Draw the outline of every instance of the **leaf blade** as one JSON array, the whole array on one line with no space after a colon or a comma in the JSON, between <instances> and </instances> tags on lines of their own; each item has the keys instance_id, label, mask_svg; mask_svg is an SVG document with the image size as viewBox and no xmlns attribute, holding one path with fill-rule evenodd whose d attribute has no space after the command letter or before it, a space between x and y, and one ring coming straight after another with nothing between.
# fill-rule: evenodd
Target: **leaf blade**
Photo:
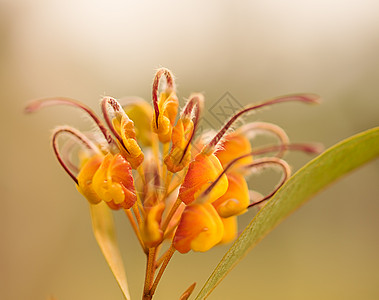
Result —
<instances>
[{"instance_id":1,"label":"leaf blade","mask_svg":"<svg viewBox=\"0 0 379 300\"><path fill-rule=\"evenodd\" d=\"M115 228L112 213L108 206L103 202L96 205L90 205L90 210L92 222L92 226L95 237L98 244L124 296L126 300L130 299L126 275L125 273L123 261L121 256L116 238Z\"/></svg>"},{"instance_id":2,"label":"leaf blade","mask_svg":"<svg viewBox=\"0 0 379 300\"><path fill-rule=\"evenodd\" d=\"M342 176L360 166L379 156L379 126L349 138L335 145L314 159L294 174L278 191L259 212L241 234L221 260L195 299L205 299L241 259L273 229L285 218L305 202L312 196ZM311 185L303 184L307 182L312 182Z\"/></svg>"}]
</instances>

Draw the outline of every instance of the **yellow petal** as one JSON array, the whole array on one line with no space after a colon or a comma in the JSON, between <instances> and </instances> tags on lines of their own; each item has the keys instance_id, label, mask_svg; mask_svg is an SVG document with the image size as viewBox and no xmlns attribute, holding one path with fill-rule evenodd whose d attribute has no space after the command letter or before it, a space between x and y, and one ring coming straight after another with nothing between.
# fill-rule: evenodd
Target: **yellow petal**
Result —
<instances>
[{"instance_id":1,"label":"yellow petal","mask_svg":"<svg viewBox=\"0 0 379 300\"><path fill-rule=\"evenodd\" d=\"M93 177L95 173L98 169L102 162L104 158L102 155L96 155L91 157L83 164L77 177L78 181L77 188L80 193L92 204L97 204L102 200L93 189Z\"/></svg>"},{"instance_id":2,"label":"yellow petal","mask_svg":"<svg viewBox=\"0 0 379 300\"><path fill-rule=\"evenodd\" d=\"M228 188L226 193L212 203L221 217L226 218L232 216L241 214L247 211L247 208L250 203L249 193L248 186L244 177L237 173L227 173L228 183Z\"/></svg>"},{"instance_id":3,"label":"yellow petal","mask_svg":"<svg viewBox=\"0 0 379 300\"><path fill-rule=\"evenodd\" d=\"M176 231L173 241L173 245L175 249L182 253L186 253L191 250L203 252L207 251L220 242L224 234L224 227L221 219L214 208L210 203L205 203L201 204L193 204L186 207L182 215L181 220Z\"/></svg>"},{"instance_id":4,"label":"yellow petal","mask_svg":"<svg viewBox=\"0 0 379 300\"><path fill-rule=\"evenodd\" d=\"M151 106L145 100L140 100L129 104L124 107L124 110L130 118L132 121L133 119L136 135L136 140L144 146L151 146L152 136L152 132L151 128L150 123L153 117L153 111Z\"/></svg>"},{"instance_id":5,"label":"yellow petal","mask_svg":"<svg viewBox=\"0 0 379 300\"><path fill-rule=\"evenodd\" d=\"M154 132L158 134L159 139L162 143L166 143L170 141L173 127L178 110L179 103L175 92L168 93L162 92L159 98L158 103L159 112L158 119L155 113L152 122L152 128Z\"/></svg>"},{"instance_id":6,"label":"yellow petal","mask_svg":"<svg viewBox=\"0 0 379 300\"><path fill-rule=\"evenodd\" d=\"M234 217L225 218L221 218L222 221L224 226L224 233L222 238L220 242L220 244L223 244L228 243L232 241L236 238L237 234L237 228L238 230L237 221L237 217L233 216Z\"/></svg>"},{"instance_id":7,"label":"yellow petal","mask_svg":"<svg viewBox=\"0 0 379 300\"><path fill-rule=\"evenodd\" d=\"M99 197L110 205L111 208L116 209L123 207L127 209L134 205L136 200L136 196L130 164L119 154L113 155L108 153L93 177L93 188Z\"/></svg>"},{"instance_id":8,"label":"yellow petal","mask_svg":"<svg viewBox=\"0 0 379 300\"><path fill-rule=\"evenodd\" d=\"M146 216L144 221L141 227L141 235L145 245L150 248L158 245L162 240L163 236L163 232L160 227L161 220L163 211L166 206L162 202L158 204L145 210L146 212Z\"/></svg>"}]
</instances>

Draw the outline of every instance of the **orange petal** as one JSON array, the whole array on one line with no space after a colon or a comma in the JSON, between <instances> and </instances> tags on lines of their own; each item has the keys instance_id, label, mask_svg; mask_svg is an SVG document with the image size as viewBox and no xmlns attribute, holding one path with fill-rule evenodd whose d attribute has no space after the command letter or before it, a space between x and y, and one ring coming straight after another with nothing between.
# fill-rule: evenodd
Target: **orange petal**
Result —
<instances>
[{"instance_id":1,"label":"orange petal","mask_svg":"<svg viewBox=\"0 0 379 300\"><path fill-rule=\"evenodd\" d=\"M223 169L217 157L212 154L210 155L199 153L189 165L189 167L183 183L180 188L178 198L186 204L190 204L215 181L222 172ZM207 202L212 202L223 195L226 191L228 186L228 181L226 175L224 174L217 183L208 195Z\"/></svg>"},{"instance_id":2,"label":"orange petal","mask_svg":"<svg viewBox=\"0 0 379 300\"><path fill-rule=\"evenodd\" d=\"M227 173L228 183L228 188L226 193L212 203L215 208L221 217L226 218L246 212L247 208L250 203L249 193L248 186L244 177L237 173Z\"/></svg>"},{"instance_id":3,"label":"orange petal","mask_svg":"<svg viewBox=\"0 0 379 300\"><path fill-rule=\"evenodd\" d=\"M251 153L252 151L251 145L247 137L242 134L236 133L229 133L225 138L222 144L222 148L218 151L215 154L220 161L223 167L224 167L228 164L234 159L240 156ZM235 164L235 166L239 166L248 164L253 162L252 156L247 156L246 158L242 159Z\"/></svg>"},{"instance_id":4,"label":"orange petal","mask_svg":"<svg viewBox=\"0 0 379 300\"><path fill-rule=\"evenodd\" d=\"M203 252L207 251L220 242L224 234L224 227L221 219L214 208L210 203L205 203L201 204L193 204L186 207L182 215L181 220L176 231L173 241L173 245L175 249L182 253L186 253L191 250Z\"/></svg>"}]
</instances>

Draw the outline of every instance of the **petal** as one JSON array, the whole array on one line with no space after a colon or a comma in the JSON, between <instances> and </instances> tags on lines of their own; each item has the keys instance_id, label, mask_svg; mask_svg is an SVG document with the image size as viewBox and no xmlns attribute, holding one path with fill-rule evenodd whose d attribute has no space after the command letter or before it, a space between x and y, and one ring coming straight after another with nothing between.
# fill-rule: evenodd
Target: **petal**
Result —
<instances>
[{"instance_id":1,"label":"petal","mask_svg":"<svg viewBox=\"0 0 379 300\"><path fill-rule=\"evenodd\" d=\"M154 113L152 124L152 128L154 132L158 134L159 139L162 143L166 143L170 141L172 132L172 129L177 115L179 102L175 92L168 93L162 92L158 101L159 114L158 119Z\"/></svg>"},{"instance_id":2,"label":"petal","mask_svg":"<svg viewBox=\"0 0 379 300\"><path fill-rule=\"evenodd\" d=\"M223 167L224 167L234 159L240 156L251 153L252 151L251 145L248 139L245 135L237 133L231 133L226 136L222 144L222 148L218 151L215 154L220 161ZM236 166L246 165L253 162L252 156L248 156L240 161L234 165Z\"/></svg>"},{"instance_id":3,"label":"petal","mask_svg":"<svg viewBox=\"0 0 379 300\"><path fill-rule=\"evenodd\" d=\"M227 173L228 183L228 188L226 193L212 203L215 208L221 217L226 218L232 216L241 214L247 211L247 208L250 203L248 186L244 177L237 173Z\"/></svg>"},{"instance_id":4,"label":"petal","mask_svg":"<svg viewBox=\"0 0 379 300\"><path fill-rule=\"evenodd\" d=\"M91 157L83 164L77 177L78 182L77 187L78 191L87 198L88 201L92 204L98 204L101 200L93 188L93 177L96 172L100 166L104 158L102 155L96 155Z\"/></svg>"},{"instance_id":5,"label":"petal","mask_svg":"<svg viewBox=\"0 0 379 300\"><path fill-rule=\"evenodd\" d=\"M139 165L144 161L144 155L140 147L137 142L136 138L136 134L134 124L132 120L126 117L121 118L121 122L116 118L112 119L112 124L121 137L123 145L117 141L122 154L131 165L133 169L137 169Z\"/></svg>"},{"instance_id":6,"label":"petal","mask_svg":"<svg viewBox=\"0 0 379 300\"><path fill-rule=\"evenodd\" d=\"M224 227L221 219L212 205L208 203L201 204L193 204L186 207L182 215L181 220L176 231L173 241L173 245L175 249L182 253L186 253L191 250L203 252L207 251L220 242L224 233Z\"/></svg>"},{"instance_id":7,"label":"petal","mask_svg":"<svg viewBox=\"0 0 379 300\"><path fill-rule=\"evenodd\" d=\"M158 245L162 240L163 236L163 232L160 227L162 216L165 206L163 202L162 202L150 208L145 210L146 212L146 217L141 227L141 235L145 245L150 248Z\"/></svg>"},{"instance_id":8,"label":"petal","mask_svg":"<svg viewBox=\"0 0 379 300\"><path fill-rule=\"evenodd\" d=\"M134 205L136 200L136 196L132 174L132 170L130 164L119 154L114 155L108 154L93 177L93 187L98 196L109 204L112 209L123 207L127 209Z\"/></svg>"},{"instance_id":9,"label":"petal","mask_svg":"<svg viewBox=\"0 0 379 300\"><path fill-rule=\"evenodd\" d=\"M237 224L237 217L235 216L227 218L221 218L222 221L224 226L224 233L222 238L220 242L220 244L224 244L228 243L232 241L236 238L237 234L238 225Z\"/></svg>"},{"instance_id":10,"label":"petal","mask_svg":"<svg viewBox=\"0 0 379 300\"><path fill-rule=\"evenodd\" d=\"M145 101L143 99L128 104L123 107L125 111L130 118L134 123L136 135L136 139L144 146L151 146L152 134L150 123L153 117L153 111L151 106Z\"/></svg>"},{"instance_id":11,"label":"petal","mask_svg":"<svg viewBox=\"0 0 379 300\"><path fill-rule=\"evenodd\" d=\"M175 173L180 171L186 167L189 163L191 159L191 147L189 144L187 148L187 145L192 135L194 128L193 122L190 120L185 120L179 119L172 132L172 146L169 154L165 157L164 161L169 171Z\"/></svg>"},{"instance_id":12,"label":"petal","mask_svg":"<svg viewBox=\"0 0 379 300\"><path fill-rule=\"evenodd\" d=\"M186 204L190 204L216 180L222 172L223 169L217 157L212 154L210 155L201 154L196 155L194 160L190 164L183 183L180 188L178 197ZM212 202L223 195L226 191L228 186L228 181L226 176L224 173L208 195L207 202Z\"/></svg>"}]
</instances>

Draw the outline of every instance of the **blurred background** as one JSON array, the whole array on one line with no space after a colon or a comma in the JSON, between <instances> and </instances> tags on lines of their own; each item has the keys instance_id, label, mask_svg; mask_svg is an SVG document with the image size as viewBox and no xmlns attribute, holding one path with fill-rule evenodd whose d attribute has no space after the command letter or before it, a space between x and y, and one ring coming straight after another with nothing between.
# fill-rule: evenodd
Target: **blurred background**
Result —
<instances>
[{"instance_id":1,"label":"blurred background","mask_svg":"<svg viewBox=\"0 0 379 300\"><path fill-rule=\"evenodd\" d=\"M152 81L156 67L165 66L175 73L181 103L192 92L199 91L205 94L207 107L205 127L219 128L222 123L209 111L227 92L242 105L284 94L299 92L313 92L322 96L324 102L318 106L309 106L298 103L281 104L255 114L249 120L269 121L284 127L294 142L317 141L328 147L349 136L379 125L379 3L373 0L265 1L193 1L189 3L157 1L22 0L1 0L0 5L0 21L1 169L0 180L1 194L0 227L1 232L0 299L46 299L53 296L57 299L122 299L121 294L99 250L92 234L87 202L76 190L71 180L58 164L50 146L50 130L56 125L69 124L84 130L91 127L76 110L65 107L50 108L33 115L23 115L23 108L28 100L48 96L66 96L81 100L98 112L99 99L106 94L118 98L129 95L140 96L150 102ZM318 195L289 218L261 242L226 278L208 299L379 299L379 217L379 162L375 161L351 174ZM229 246L222 246L203 254L175 255L157 291L156 299L176 299L194 281L198 282L197 292ZM134 299L139 299L143 284L145 260L123 214L119 211L115 216L131 292ZM252 178L254 187L264 193L276 182L270 175ZM288 155L288 160L296 171L312 157L297 153ZM241 229L255 216L252 210L240 219Z\"/></svg>"}]
</instances>

